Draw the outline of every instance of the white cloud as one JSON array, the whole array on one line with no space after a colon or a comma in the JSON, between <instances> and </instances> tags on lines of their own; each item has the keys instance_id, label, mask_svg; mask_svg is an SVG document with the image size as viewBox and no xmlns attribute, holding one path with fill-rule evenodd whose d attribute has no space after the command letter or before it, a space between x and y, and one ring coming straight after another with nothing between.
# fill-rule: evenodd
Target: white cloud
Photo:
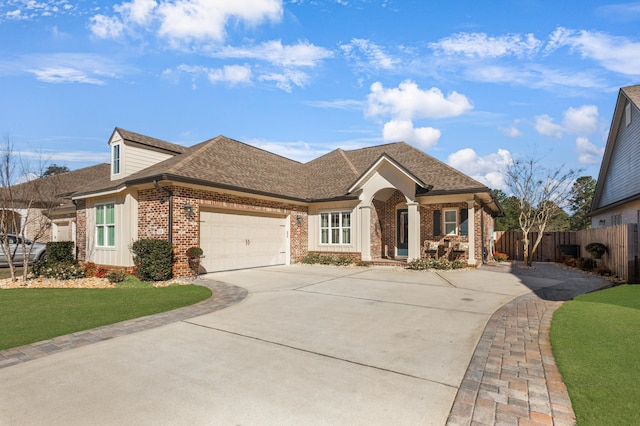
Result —
<instances>
[{"instance_id":1,"label":"white cloud","mask_svg":"<svg viewBox=\"0 0 640 426\"><path fill-rule=\"evenodd\" d=\"M48 67L50 68L33 69L28 71L35 75L38 80L49 83L79 83L99 85L105 84L103 80L93 77L91 77L81 70L67 67Z\"/></svg>"},{"instance_id":2,"label":"white cloud","mask_svg":"<svg viewBox=\"0 0 640 426\"><path fill-rule=\"evenodd\" d=\"M576 150L578 153L578 162L581 164L598 164L601 162L604 152L604 148L598 148L585 137L578 137L576 140Z\"/></svg>"},{"instance_id":3,"label":"white cloud","mask_svg":"<svg viewBox=\"0 0 640 426\"><path fill-rule=\"evenodd\" d=\"M394 118L407 120L417 118L442 118L460 115L470 111L473 107L467 97L454 91L450 93L445 97L440 89L434 87L428 90L421 90L416 83L406 79L396 88L385 89L380 82L373 83L370 88L370 93L367 98L368 103L367 114L371 116L390 115Z\"/></svg>"},{"instance_id":4,"label":"white cloud","mask_svg":"<svg viewBox=\"0 0 640 426\"><path fill-rule=\"evenodd\" d=\"M514 124L508 127L499 127L499 129L505 136L513 138L517 138L521 136L522 136L522 132L516 127L520 122L520 120L514 120Z\"/></svg>"},{"instance_id":5,"label":"white cloud","mask_svg":"<svg viewBox=\"0 0 640 426\"><path fill-rule=\"evenodd\" d=\"M302 71L296 70L286 70L283 72L276 72L262 75L257 78L261 81L268 81L275 82L277 87L287 92L292 92L293 86L304 87L308 82L308 75Z\"/></svg>"},{"instance_id":6,"label":"white cloud","mask_svg":"<svg viewBox=\"0 0 640 426\"><path fill-rule=\"evenodd\" d=\"M569 107L564 113L563 125L568 133L584 136L593 133L598 130L599 123L598 118L598 110L596 105L585 105L578 108Z\"/></svg>"},{"instance_id":7,"label":"white cloud","mask_svg":"<svg viewBox=\"0 0 640 426\"><path fill-rule=\"evenodd\" d=\"M226 27L231 22L256 26L266 21L279 22L282 17L283 9L281 0L245 0L223 1L199 0L162 0L157 3L152 0L134 0L130 2L124 2L113 7L115 15L109 16L99 14L92 17L90 28L95 35L102 38L110 38L119 37L124 29L134 32L138 29L155 32L161 37L168 39L174 47L194 41L206 41L223 42L226 37Z\"/></svg>"},{"instance_id":8,"label":"white cloud","mask_svg":"<svg viewBox=\"0 0 640 426\"><path fill-rule=\"evenodd\" d=\"M384 52L382 48L378 45L369 40L364 39L354 38L348 43L339 45L346 57L354 61L359 68L366 69L374 68L375 69L390 70L400 63L400 60L391 56ZM360 56L360 53L364 58L363 60Z\"/></svg>"},{"instance_id":9,"label":"white cloud","mask_svg":"<svg viewBox=\"0 0 640 426\"><path fill-rule=\"evenodd\" d=\"M553 118L546 114L535 117L535 128L540 134L557 138L561 138L563 136L564 130L562 126L553 122Z\"/></svg>"},{"instance_id":10,"label":"white cloud","mask_svg":"<svg viewBox=\"0 0 640 426\"><path fill-rule=\"evenodd\" d=\"M179 73L185 73L194 76L193 87L196 88L195 78L199 76L205 76L211 83L215 84L221 82L228 83L232 85L244 83L245 84L251 83L252 79L252 71L250 66L246 65L228 65L221 68L213 68L198 66L193 66L182 64L174 70L165 70L163 74L166 77L170 78L174 76L176 71Z\"/></svg>"},{"instance_id":11,"label":"white cloud","mask_svg":"<svg viewBox=\"0 0 640 426\"><path fill-rule=\"evenodd\" d=\"M502 149L498 149L497 153L492 153L485 156L479 156L472 148L465 148L449 155L447 163L451 166L477 180L494 189L508 190L505 178L505 170L513 161L511 154L508 150Z\"/></svg>"},{"instance_id":12,"label":"white cloud","mask_svg":"<svg viewBox=\"0 0 640 426\"><path fill-rule=\"evenodd\" d=\"M533 34L529 34L521 35L517 34L505 35L495 37L489 36L485 33L458 33L434 43L429 43L429 47L439 53L450 55L461 55L469 57L484 58L494 58L513 55L517 56L530 55L538 52L542 45L541 41L537 40Z\"/></svg>"},{"instance_id":13,"label":"white cloud","mask_svg":"<svg viewBox=\"0 0 640 426\"><path fill-rule=\"evenodd\" d=\"M383 138L385 142L392 142L403 141L419 147L423 149L428 149L437 144L437 142L441 135L441 131L431 127L426 127L414 128L412 120L391 120L384 125L383 130Z\"/></svg>"},{"instance_id":14,"label":"white cloud","mask_svg":"<svg viewBox=\"0 0 640 426\"><path fill-rule=\"evenodd\" d=\"M306 41L290 45L283 45L280 40L276 40L265 42L257 46L239 47L234 47L228 46L213 51L209 54L214 57L225 58L237 58L255 59L267 61L275 65L294 67L314 67L322 60L332 57L334 53L329 50L315 45Z\"/></svg>"},{"instance_id":15,"label":"white cloud","mask_svg":"<svg viewBox=\"0 0 640 426\"><path fill-rule=\"evenodd\" d=\"M615 36L600 32L583 30L574 30L558 27L550 36L545 52L550 53L557 49L566 46L573 51L580 53L582 57L592 59L608 70L627 75L640 75L640 55L636 52L640 51L640 42L634 41L627 37Z\"/></svg>"}]
</instances>

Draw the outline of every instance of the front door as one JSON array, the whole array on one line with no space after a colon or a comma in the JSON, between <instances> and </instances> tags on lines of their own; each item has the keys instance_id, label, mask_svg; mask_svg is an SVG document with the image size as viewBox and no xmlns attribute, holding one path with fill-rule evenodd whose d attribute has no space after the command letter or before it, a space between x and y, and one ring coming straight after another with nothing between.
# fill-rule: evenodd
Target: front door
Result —
<instances>
[{"instance_id":1,"label":"front door","mask_svg":"<svg viewBox=\"0 0 640 426\"><path fill-rule=\"evenodd\" d=\"M396 225L397 233L396 238L397 256L405 257L408 256L408 209L402 209L397 211L397 227Z\"/></svg>"}]
</instances>

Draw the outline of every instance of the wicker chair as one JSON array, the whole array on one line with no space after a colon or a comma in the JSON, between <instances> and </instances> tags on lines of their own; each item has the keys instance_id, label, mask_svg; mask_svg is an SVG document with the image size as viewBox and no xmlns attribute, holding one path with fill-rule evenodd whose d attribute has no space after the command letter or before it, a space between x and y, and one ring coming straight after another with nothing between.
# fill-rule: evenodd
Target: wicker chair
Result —
<instances>
[{"instance_id":1,"label":"wicker chair","mask_svg":"<svg viewBox=\"0 0 640 426\"><path fill-rule=\"evenodd\" d=\"M438 241L434 241L426 240L424 242L424 253L425 257L433 257L438 260L439 252L439 245Z\"/></svg>"}]
</instances>

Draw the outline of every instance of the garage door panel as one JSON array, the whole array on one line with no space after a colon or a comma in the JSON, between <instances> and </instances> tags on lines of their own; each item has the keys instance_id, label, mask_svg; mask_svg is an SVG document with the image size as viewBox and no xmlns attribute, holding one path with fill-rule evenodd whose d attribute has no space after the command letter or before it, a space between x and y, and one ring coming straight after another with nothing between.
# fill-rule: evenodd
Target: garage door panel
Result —
<instances>
[{"instance_id":1,"label":"garage door panel","mask_svg":"<svg viewBox=\"0 0 640 426\"><path fill-rule=\"evenodd\" d=\"M205 256L202 260L202 266L209 272L264 266L278 265L286 263L286 219L282 218L201 211L200 233L201 245Z\"/></svg>"}]
</instances>

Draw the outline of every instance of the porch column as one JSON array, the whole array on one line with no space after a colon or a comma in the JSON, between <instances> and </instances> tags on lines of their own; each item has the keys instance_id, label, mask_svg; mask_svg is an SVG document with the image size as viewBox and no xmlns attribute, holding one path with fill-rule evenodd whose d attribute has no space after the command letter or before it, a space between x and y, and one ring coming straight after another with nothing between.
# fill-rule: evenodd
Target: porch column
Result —
<instances>
[{"instance_id":1,"label":"porch column","mask_svg":"<svg viewBox=\"0 0 640 426\"><path fill-rule=\"evenodd\" d=\"M468 201L468 219L467 217L468 226L469 249L467 263L472 265L476 265L475 250L475 201Z\"/></svg>"},{"instance_id":2,"label":"porch column","mask_svg":"<svg viewBox=\"0 0 640 426\"><path fill-rule=\"evenodd\" d=\"M408 261L421 258L420 225L419 203L415 202L407 202L408 214Z\"/></svg>"},{"instance_id":3,"label":"porch column","mask_svg":"<svg viewBox=\"0 0 640 426\"><path fill-rule=\"evenodd\" d=\"M359 239L360 241L360 245L361 257L363 261L371 261L371 205L368 206L360 206L360 235Z\"/></svg>"}]
</instances>

